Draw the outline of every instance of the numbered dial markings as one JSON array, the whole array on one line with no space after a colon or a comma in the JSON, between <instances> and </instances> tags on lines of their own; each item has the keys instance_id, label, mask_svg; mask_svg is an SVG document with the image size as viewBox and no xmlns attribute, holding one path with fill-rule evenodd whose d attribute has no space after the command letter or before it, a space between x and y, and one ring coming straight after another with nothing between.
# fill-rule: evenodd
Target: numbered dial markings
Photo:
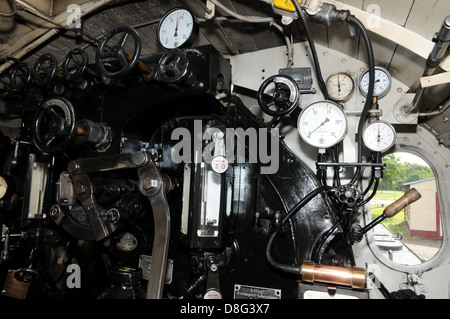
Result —
<instances>
[{"instance_id":1,"label":"numbered dial markings","mask_svg":"<svg viewBox=\"0 0 450 319\"><path fill-rule=\"evenodd\" d=\"M320 149L325 149L334 146L342 140L347 132L347 116L339 105L331 101L320 101L312 104L305 108L300 115L298 122L298 127L299 133L302 139L309 144Z\"/></svg>"},{"instance_id":2,"label":"numbered dial markings","mask_svg":"<svg viewBox=\"0 0 450 319\"><path fill-rule=\"evenodd\" d=\"M375 67L375 82L374 87L373 96L380 98L386 95L389 91L391 87L391 76L389 72L385 69L381 67ZM369 81L369 70L366 70L361 76L359 84L360 91L365 97L368 95Z\"/></svg>"},{"instance_id":3,"label":"numbered dial markings","mask_svg":"<svg viewBox=\"0 0 450 319\"><path fill-rule=\"evenodd\" d=\"M332 100L340 102L344 102L348 100L352 95L354 91L354 82L351 76L345 73L336 73L329 76L329 77L326 81L326 85L329 96Z\"/></svg>"},{"instance_id":4,"label":"numbered dial markings","mask_svg":"<svg viewBox=\"0 0 450 319\"><path fill-rule=\"evenodd\" d=\"M377 152L382 152L386 151L391 148L394 144L396 139L396 132L393 126L387 122L381 121L376 121L369 124L364 128L363 133L363 140L365 145L371 150Z\"/></svg>"},{"instance_id":5,"label":"numbered dial markings","mask_svg":"<svg viewBox=\"0 0 450 319\"><path fill-rule=\"evenodd\" d=\"M162 18L158 28L158 40L161 46L167 49L174 49L189 45L198 33L198 21L187 9L177 8L170 11Z\"/></svg>"}]
</instances>

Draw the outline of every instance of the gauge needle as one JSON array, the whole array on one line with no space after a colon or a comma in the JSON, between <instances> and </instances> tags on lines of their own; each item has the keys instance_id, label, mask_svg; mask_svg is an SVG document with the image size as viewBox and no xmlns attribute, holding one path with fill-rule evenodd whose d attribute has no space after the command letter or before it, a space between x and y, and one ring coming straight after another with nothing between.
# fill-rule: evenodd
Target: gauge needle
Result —
<instances>
[{"instance_id":1,"label":"gauge needle","mask_svg":"<svg viewBox=\"0 0 450 319\"><path fill-rule=\"evenodd\" d=\"M341 88L340 84L339 75L338 77L338 92L341 92Z\"/></svg>"},{"instance_id":2,"label":"gauge needle","mask_svg":"<svg viewBox=\"0 0 450 319\"><path fill-rule=\"evenodd\" d=\"M177 37L178 35L177 33L179 25L181 18L178 13L177 15L177 23L174 36Z\"/></svg>"},{"instance_id":3,"label":"gauge needle","mask_svg":"<svg viewBox=\"0 0 450 319\"><path fill-rule=\"evenodd\" d=\"M330 121L328 117L327 117L317 128L310 132L309 132L308 137L309 139L311 135L326 123Z\"/></svg>"},{"instance_id":4,"label":"gauge needle","mask_svg":"<svg viewBox=\"0 0 450 319\"><path fill-rule=\"evenodd\" d=\"M378 129L377 142L379 143L381 140L380 129L380 125L378 125Z\"/></svg>"}]
</instances>

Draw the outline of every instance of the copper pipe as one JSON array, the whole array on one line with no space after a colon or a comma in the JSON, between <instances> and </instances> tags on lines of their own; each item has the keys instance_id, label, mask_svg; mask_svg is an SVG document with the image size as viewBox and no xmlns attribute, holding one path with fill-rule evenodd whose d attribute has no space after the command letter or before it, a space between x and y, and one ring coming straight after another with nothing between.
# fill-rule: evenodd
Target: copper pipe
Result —
<instances>
[{"instance_id":1,"label":"copper pipe","mask_svg":"<svg viewBox=\"0 0 450 319\"><path fill-rule=\"evenodd\" d=\"M318 282L331 284L338 285L349 286L353 288L360 289L364 289L366 281L365 273L365 269L357 267L350 268L344 267L321 265L317 265L313 262L305 261L302 266L302 281L307 282Z\"/></svg>"}]
</instances>

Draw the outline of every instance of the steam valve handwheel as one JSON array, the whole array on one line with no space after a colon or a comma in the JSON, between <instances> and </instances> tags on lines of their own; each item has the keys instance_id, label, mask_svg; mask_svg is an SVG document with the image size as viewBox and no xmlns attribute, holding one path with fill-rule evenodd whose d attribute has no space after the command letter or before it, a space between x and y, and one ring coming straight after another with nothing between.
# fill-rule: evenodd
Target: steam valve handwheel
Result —
<instances>
[{"instance_id":1,"label":"steam valve handwheel","mask_svg":"<svg viewBox=\"0 0 450 319\"><path fill-rule=\"evenodd\" d=\"M292 112L297 106L300 97L298 85L292 78L284 75L274 75L264 81L258 91L257 97L259 106L267 114L273 116L283 116Z\"/></svg>"},{"instance_id":2,"label":"steam valve handwheel","mask_svg":"<svg viewBox=\"0 0 450 319\"><path fill-rule=\"evenodd\" d=\"M115 28L108 32L106 36L102 39L100 44L98 47L96 55L96 64L100 72L107 77L117 77L125 75L134 68L138 61L142 46L140 38L137 32L133 28L125 26L121 26ZM126 45L130 35L133 40L133 51L130 56L126 51ZM111 70L110 63L117 63L121 66L116 70ZM118 41L111 45L112 40L117 34L122 34Z\"/></svg>"},{"instance_id":3,"label":"steam valve handwheel","mask_svg":"<svg viewBox=\"0 0 450 319\"><path fill-rule=\"evenodd\" d=\"M33 139L36 147L45 153L52 153L64 149L67 145L74 137L76 124L74 108L72 104L67 99L61 98L54 98L45 102L37 112L35 119L35 123L33 132Z\"/></svg>"},{"instance_id":4,"label":"steam valve handwheel","mask_svg":"<svg viewBox=\"0 0 450 319\"><path fill-rule=\"evenodd\" d=\"M31 67L28 63L24 62L19 62L19 63L15 65L11 73L11 88L16 91L20 91L24 89L30 81L31 79L32 71Z\"/></svg>"},{"instance_id":5,"label":"steam valve handwheel","mask_svg":"<svg viewBox=\"0 0 450 319\"><path fill-rule=\"evenodd\" d=\"M7 73L1 73L0 76L0 99L3 99L7 97L11 94L12 90L11 83L11 78L9 74Z\"/></svg>"},{"instance_id":6,"label":"steam valve handwheel","mask_svg":"<svg viewBox=\"0 0 450 319\"><path fill-rule=\"evenodd\" d=\"M158 73L160 80L166 83L180 83L186 79L189 75L190 71L190 63L186 53L179 49L172 50L161 58L158 64Z\"/></svg>"},{"instance_id":7,"label":"steam valve handwheel","mask_svg":"<svg viewBox=\"0 0 450 319\"><path fill-rule=\"evenodd\" d=\"M49 54L44 54L37 59L34 65L32 76L36 84L41 85L47 85L52 82L56 75L57 67L57 60L53 55Z\"/></svg>"},{"instance_id":8,"label":"steam valve handwheel","mask_svg":"<svg viewBox=\"0 0 450 319\"><path fill-rule=\"evenodd\" d=\"M83 75L86 70L89 58L86 52L83 49L77 48L70 51L66 56L63 62L62 67L62 73L65 79L72 81L78 80Z\"/></svg>"}]
</instances>

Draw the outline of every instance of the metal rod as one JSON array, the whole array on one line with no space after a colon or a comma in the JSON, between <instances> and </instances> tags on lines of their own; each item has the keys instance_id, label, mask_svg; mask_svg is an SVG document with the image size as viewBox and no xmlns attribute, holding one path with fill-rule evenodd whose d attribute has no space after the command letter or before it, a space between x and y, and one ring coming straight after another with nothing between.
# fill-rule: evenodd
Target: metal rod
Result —
<instances>
[{"instance_id":1,"label":"metal rod","mask_svg":"<svg viewBox=\"0 0 450 319\"><path fill-rule=\"evenodd\" d=\"M426 67L423 75L428 76L432 75L439 65L450 44L450 16L447 16L443 23L439 32L437 35L437 41L426 62ZM420 85L412 102L403 109L404 114L410 114L417 109L419 103L423 96L426 89Z\"/></svg>"},{"instance_id":2,"label":"metal rod","mask_svg":"<svg viewBox=\"0 0 450 319\"><path fill-rule=\"evenodd\" d=\"M387 164L377 163L345 163L347 162L341 163L336 163L320 162L315 164L317 165L315 166L319 166L344 167L385 167L386 165Z\"/></svg>"}]
</instances>

